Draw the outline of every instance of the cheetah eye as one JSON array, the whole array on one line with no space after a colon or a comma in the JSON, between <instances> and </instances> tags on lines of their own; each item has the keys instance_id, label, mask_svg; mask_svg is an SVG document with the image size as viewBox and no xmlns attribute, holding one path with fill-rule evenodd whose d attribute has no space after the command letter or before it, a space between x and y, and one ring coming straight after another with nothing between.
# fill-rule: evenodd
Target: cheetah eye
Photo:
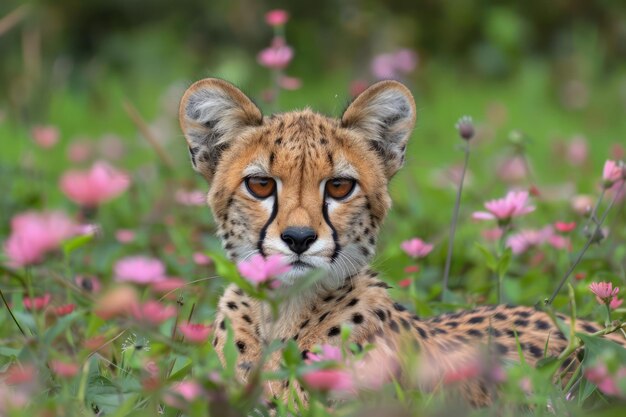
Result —
<instances>
[{"instance_id":1,"label":"cheetah eye","mask_svg":"<svg viewBox=\"0 0 626 417\"><path fill-rule=\"evenodd\" d=\"M350 195L356 184L356 180L349 178L334 178L330 179L326 182L325 189L326 194L332 198L337 200L341 200L345 198Z\"/></svg>"},{"instance_id":2,"label":"cheetah eye","mask_svg":"<svg viewBox=\"0 0 626 417\"><path fill-rule=\"evenodd\" d=\"M276 183L274 179L267 177L248 177L244 179L247 190L256 198L264 199L268 197L273 194L276 187Z\"/></svg>"}]
</instances>

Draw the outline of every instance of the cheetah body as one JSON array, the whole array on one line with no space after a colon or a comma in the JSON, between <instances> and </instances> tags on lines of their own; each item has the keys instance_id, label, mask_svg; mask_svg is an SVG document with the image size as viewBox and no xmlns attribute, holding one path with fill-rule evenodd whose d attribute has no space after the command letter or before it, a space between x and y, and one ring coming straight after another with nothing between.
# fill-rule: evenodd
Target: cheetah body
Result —
<instances>
[{"instance_id":1,"label":"cheetah body","mask_svg":"<svg viewBox=\"0 0 626 417\"><path fill-rule=\"evenodd\" d=\"M386 285L367 266L374 253L379 227L390 205L387 183L404 162L404 152L415 121L415 104L409 91L397 82L387 81L376 84L357 97L338 121L307 110L262 117L260 110L239 90L223 80L207 79L193 84L184 95L180 109L181 126L187 140L194 168L204 176L211 185L208 198L225 250L232 261L242 261L257 253L264 255L281 254L293 265L292 270L279 278L287 287L316 269L322 271L325 278L282 304L277 317L273 317L268 306L233 286L227 288L218 306L214 344L222 359L227 337L227 322L232 327L237 348L239 377L243 380L260 361L265 348L274 340L294 340L303 355L320 344L340 345L342 325L351 327L350 341L359 347L372 344L375 348L367 354L374 357L377 352L387 357L396 355L407 339L419 350L429 377L419 382L423 389L434 389L444 375L474 360L482 347L487 347L502 358L520 361L519 347L527 363L534 364L542 357L558 355L568 346L567 338L546 314L529 307L486 306L423 320L390 299ZM462 393L472 404L486 404L491 396L478 380L463 384ZM285 233L290 230L311 234L300 247ZM333 199L335 182L342 187L352 184L350 192L342 198ZM275 396L286 392L283 384L270 382L267 389ZM576 330L590 332L600 330L594 324L578 321ZM266 195L255 194L251 178L271 192ZM280 355L274 355L265 366L279 367ZM560 317L561 322L567 327L567 318Z\"/></svg>"}]
</instances>

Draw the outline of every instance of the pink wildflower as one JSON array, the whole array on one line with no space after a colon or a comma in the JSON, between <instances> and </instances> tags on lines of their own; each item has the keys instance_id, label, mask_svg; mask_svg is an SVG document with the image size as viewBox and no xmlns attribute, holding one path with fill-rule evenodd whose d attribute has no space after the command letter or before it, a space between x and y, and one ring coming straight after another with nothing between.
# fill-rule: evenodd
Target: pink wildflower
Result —
<instances>
[{"instance_id":1,"label":"pink wildflower","mask_svg":"<svg viewBox=\"0 0 626 417\"><path fill-rule=\"evenodd\" d=\"M501 228L497 227L495 228L487 229L480 232L482 236L485 240L490 241L495 241L499 240L502 236L503 232Z\"/></svg>"},{"instance_id":2,"label":"pink wildflower","mask_svg":"<svg viewBox=\"0 0 626 417\"><path fill-rule=\"evenodd\" d=\"M412 273L416 273L419 272L419 266L417 265L410 265L404 268L404 272L408 274Z\"/></svg>"},{"instance_id":3,"label":"pink wildflower","mask_svg":"<svg viewBox=\"0 0 626 417\"><path fill-rule=\"evenodd\" d=\"M412 283L412 279L410 278L406 278L399 281L398 284L399 287L404 288L410 287Z\"/></svg>"},{"instance_id":4,"label":"pink wildflower","mask_svg":"<svg viewBox=\"0 0 626 417\"><path fill-rule=\"evenodd\" d=\"M611 300L609 304L609 308L613 310L619 308L623 302L623 299L620 299L615 296L611 299Z\"/></svg>"},{"instance_id":5,"label":"pink wildflower","mask_svg":"<svg viewBox=\"0 0 626 417\"><path fill-rule=\"evenodd\" d=\"M11 221L11 233L5 244L5 251L10 260L8 264L18 267L34 264L42 261L45 253L57 249L63 240L67 239L76 233L76 227L73 221L60 212L45 212L41 213L31 212L26 212L13 217Z\"/></svg>"},{"instance_id":6,"label":"pink wildflower","mask_svg":"<svg viewBox=\"0 0 626 417\"><path fill-rule=\"evenodd\" d=\"M76 276L74 280L77 286L83 290L89 293L98 293L101 288L101 284L98 278L94 277Z\"/></svg>"},{"instance_id":7,"label":"pink wildflower","mask_svg":"<svg viewBox=\"0 0 626 417\"><path fill-rule=\"evenodd\" d=\"M512 156L500 162L496 170L498 178L508 183L513 183L517 182L526 178L527 174L527 168L526 163L524 158L520 156Z\"/></svg>"},{"instance_id":8,"label":"pink wildflower","mask_svg":"<svg viewBox=\"0 0 626 417\"><path fill-rule=\"evenodd\" d=\"M349 89L350 93L350 95L353 99L359 95L367 89L369 85L367 81L362 79L356 79L350 83Z\"/></svg>"},{"instance_id":9,"label":"pink wildflower","mask_svg":"<svg viewBox=\"0 0 626 417\"><path fill-rule=\"evenodd\" d=\"M562 233L568 233L572 231L576 228L576 222L562 222L558 221L560 222L555 222L554 226L556 230Z\"/></svg>"},{"instance_id":10,"label":"pink wildflower","mask_svg":"<svg viewBox=\"0 0 626 417\"><path fill-rule=\"evenodd\" d=\"M624 180L625 173L624 169L624 165L622 161L617 162L612 160L607 160L604 165L602 178L603 178L605 188L610 188L616 183Z\"/></svg>"},{"instance_id":11,"label":"pink wildflower","mask_svg":"<svg viewBox=\"0 0 626 417\"><path fill-rule=\"evenodd\" d=\"M293 49L286 44L283 38L275 37L270 47L262 50L257 56L257 61L263 66L272 69L284 69L291 61L293 57Z\"/></svg>"},{"instance_id":12,"label":"pink wildflower","mask_svg":"<svg viewBox=\"0 0 626 417\"><path fill-rule=\"evenodd\" d=\"M579 215L584 216L588 214L592 210L594 203L594 198L588 195L578 195L573 197L570 203L573 210Z\"/></svg>"},{"instance_id":13,"label":"pink wildflower","mask_svg":"<svg viewBox=\"0 0 626 417\"><path fill-rule=\"evenodd\" d=\"M566 158L571 165L576 166L580 166L584 164L587 159L589 153L588 148L587 140L582 136L575 136L568 145L566 151Z\"/></svg>"},{"instance_id":14,"label":"pink wildflower","mask_svg":"<svg viewBox=\"0 0 626 417\"><path fill-rule=\"evenodd\" d=\"M60 135L59 129L53 126L36 126L31 129L31 134L36 144L42 148L47 149L52 148L58 142Z\"/></svg>"},{"instance_id":15,"label":"pink wildflower","mask_svg":"<svg viewBox=\"0 0 626 417\"><path fill-rule=\"evenodd\" d=\"M134 318L138 320L149 324L158 325L175 316L177 312L176 307L169 305L164 305L157 301L153 300L150 300L142 304L133 304L131 307L131 312Z\"/></svg>"},{"instance_id":16,"label":"pink wildflower","mask_svg":"<svg viewBox=\"0 0 626 417\"><path fill-rule=\"evenodd\" d=\"M520 254L528 250L529 248L541 245L548 241L553 234L553 231L551 225L539 230L533 229L526 229L512 235L507 239L506 246L511 248L514 254Z\"/></svg>"},{"instance_id":17,"label":"pink wildflower","mask_svg":"<svg viewBox=\"0 0 626 417\"><path fill-rule=\"evenodd\" d=\"M422 258L429 254L433 250L433 245L425 242L418 238L415 238L408 240L401 243L401 249L409 256L413 258Z\"/></svg>"},{"instance_id":18,"label":"pink wildflower","mask_svg":"<svg viewBox=\"0 0 626 417\"><path fill-rule=\"evenodd\" d=\"M116 281L125 281L140 284L150 284L165 280L165 266L160 260L152 258L140 256L134 256L121 259L114 264L114 273Z\"/></svg>"},{"instance_id":19,"label":"pink wildflower","mask_svg":"<svg viewBox=\"0 0 626 417\"><path fill-rule=\"evenodd\" d=\"M394 79L403 74L407 74L413 71L416 67L418 59L417 54L413 51L409 49L401 49L391 53L379 54L373 58L370 68L374 76L378 79Z\"/></svg>"},{"instance_id":20,"label":"pink wildflower","mask_svg":"<svg viewBox=\"0 0 626 417\"><path fill-rule=\"evenodd\" d=\"M586 378L593 383L597 385L600 390L605 394L610 395L619 395L619 389L613 376L609 373L607 368L604 363L599 362L592 366L585 369L584 373Z\"/></svg>"},{"instance_id":21,"label":"pink wildflower","mask_svg":"<svg viewBox=\"0 0 626 417\"><path fill-rule=\"evenodd\" d=\"M562 250L564 249L570 251L571 251L571 242L569 237L554 234L554 235L549 236L547 241L549 245L558 250Z\"/></svg>"},{"instance_id":22,"label":"pink wildflower","mask_svg":"<svg viewBox=\"0 0 626 417\"><path fill-rule=\"evenodd\" d=\"M208 256L205 254L201 252L196 252L192 254L193 260L196 265L205 266L209 265L212 263L212 259Z\"/></svg>"},{"instance_id":23,"label":"pink wildflower","mask_svg":"<svg viewBox=\"0 0 626 417\"><path fill-rule=\"evenodd\" d=\"M308 372L301 377L309 387L319 390L326 391L351 391L354 386L352 378L349 372L337 369L321 369Z\"/></svg>"},{"instance_id":24,"label":"pink wildflower","mask_svg":"<svg viewBox=\"0 0 626 417\"><path fill-rule=\"evenodd\" d=\"M510 192L503 198L489 201L485 203L485 207L489 212L474 212L472 216L474 219L481 220L497 220L501 222L510 220L511 218L521 216L536 210L534 206L528 206L528 192L523 191L521 192Z\"/></svg>"},{"instance_id":25,"label":"pink wildflower","mask_svg":"<svg viewBox=\"0 0 626 417\"><path fill-rule=\"evenodd\" d=\"M67 158L72 162L78 163L86 161L91 156L92 150L91 144L87 142L79 141L73 141L67 149Z\"/></svg>"},{"instance_id":26,"label":"pink wildflower","mask_svg":"<svg viewBox=\"0 0 626 417\"><path fill-rule=\"evenodd\" d=\"M280 26L285 25L289 18L289 14L287 11L280 9L269 10L265 15L265 19L266 23L270 26Z\"/></svg>"},{"instance_id":27,"label":"pink wildflower","mask_svg":"<svg viewBox=\"0 0 626 417\"><path fill-rule=\"evenodd\" d=\"M55 315L60 317L63 316L70 314L75 310L76 305L74 304L66 304L61 306L55 307L53 311Z\"/></svg>"},{"instance_id":28,"label":"pink wildflower","mask_svg":"<svg viewBox=\"0 0 626 417\"><path fill-rule=\"evenodd\" d=\"M133 230L127 229L118 229L115 233L115 237L118 242L124 244L129 243L135 240L135 233Z\"/></svg>"},{"instance_id":29,"label":"pink wildflower","mask_svg":"<svg viewBox=\"0 0 626 417\"><path fill-rule=\"evenodd\" d=\"M280 87L286 90L296 90L300 88L302 84L301 78L286 76L281 76L278 81L278 83Z\"/></svg>"},{"instance_id":30,"label":"pink wildflower","mask_svg":"<svg viewBox=\"0 0 626 417\"><path fill-rule=\"evenodd\" d=\"M483 363L478 359L462 364L462 365L447 371L443 376L443 380L444 384L450 384L458 382L464 381L475 378L483 372Z\"/></svg>"},{"instance_id":31,"label":"pink wildflower","mask_svg":"<svg viewBox=\"0 0 626 417\"><path fill-rule=\"evenodd\" d=\"M169 277L164 280L152 283L151 290L157 293L162 294L168 293L182 288L186 286L186 281L180 278L173 277Z\"/></svg>"},{"instance_id":32,"label":"pink wildflower","mask_svg":"<svg viewBox=\"0 0 626 417\"><path fill-rule=\"evenodd\" d=\"M44 309L51 301L51 296L48 292L42 296L30 298L28 297L24 297L23 304L26 310L34 310L36 311Z\"/></svg>"},{"instance_id":33,"label":"pink wildflower","mask_svg":"<svg viewBox=\"0 0 626 417\"><path fill-rule=\"evenodd\" d=\"M340 362L342 359L342 353L340 348L327 344L325 344L320 347L320 352L318 353L308 352L306 360L307 359L313 362L326 361L333 361Z\"/></svg>"},{"instance_id":34,"label":"pink wildflower","mask_svg":"<svg viewBox=\"0 0 626 417\"><path fill-rule=\"evenodd\" d=\"M186 206L206 206L206 193L199 190L192 190L188 191L183 189L178 189L175 194L175 201L180 204Z\"/></svg>"},{"instance_id":35,"label":"pink wildflower","mask_svg":"<svg viewBox=\"0 0 626 417\"><path fill-rule=\"evenodd\" d=\"M291 269L291 266L285 263L284 257L277 255L272 255L266 258L259 254L255 254L247 261L240 262L238 265L238 269L241 275L249 281L255 284L258 284L269 280L287 272Z\"/></svg>"},{"instance_id":36,"label":"pink wildflower","mask_svg":"<svg viewBox=\"0 0 626 417\"><path fill-rule=\"evenodd\" d=\"M51 370L58 376L64 378L70 378L74 376L78 373L79 369L79 365L75 363L69 363L58 360L52 360L49 365Z\"/></svg>"},{"instance_id":37,"label":"pink wildflower","mask_svg":"<svg viewBox=\"0 0 626 417\"><path fill-rule=\"evenodd\" d=\"M177 326L179 330L189 342L200 344L206 342L207 339L211 331L211 327L203 324L182 323Z\"/></svg>"},{"instance_id":38,"label":"pink wildflower","mask_svg":"<svg viewBox=\"0 0 626 417\"><path fill-rule=\"evenodd\" d=\"M202 386L196 382L191 380L186 380L175 383L171 388L169 393L164 396L164 400L168 405L179 408L185 408L189 403L193 401L201 395L203 391ZM184 401L180 401L182 397Z\"/></svg>"},{"instance_id":39,"label":"pink wildflower","mask_svg":"<svg viewBox=\"0 0 626 417\"><path fill-rule=\"evenodd\" d=\"M592 282L589 287L589 288L596 296L597 301L601 304L610 304L614 297L616 297L619 292L619 287L613 288L612 282Z\"/></svg>"},{"instance_id":40,"label":"pink wildflower","mask_svg":"<svg viewBox=\"0 0 626 417\"><path fill-rule=\"evenodd\" d=\"M130 181L127 175L117 170L105 162L96 162L89 171L69 171L62 176L60 183L61 188L68 198L78 204L88 207L95 207L118 196L128 188Z\"/></svg>"}]
</instances>

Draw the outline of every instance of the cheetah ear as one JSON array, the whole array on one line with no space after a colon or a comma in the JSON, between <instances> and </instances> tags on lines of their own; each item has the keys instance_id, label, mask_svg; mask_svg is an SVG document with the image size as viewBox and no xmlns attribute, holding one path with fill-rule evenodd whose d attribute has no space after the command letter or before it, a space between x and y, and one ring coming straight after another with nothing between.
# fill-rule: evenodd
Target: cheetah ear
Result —
<instances>
[{"instance_id":1,"label":"cheetah ear","mask_svg":"<svg viewBox=\"0 0 626 417\"><path fill-rule=\"evenodd\" d=\"M261 125L263 121L262 113L246 95L233 85L223 80L212 78L207 78L197 82L187 89L181 100L179 111L179 121L188 145L192 164L194 169L210 181L220 160L222 152L231 145L233 140L239 137L252 127Z\"/></svg>"},{"instance_id":2,"label":"cheetah ear","mask_svg":"<svg viewBox=\"0 0 626 417\"><path fill-rule=\"evenodd\" d=\"M414 99L410 91L402 84L396 81L387 80L379 82L371 86L358 96L349 106L341 118L342 127L352 129L365 136L369 143L370 148L378 153L383 162L387 177L391 178L403 165L406 146L416 120L416 111Z\"/></svg>"}]
</instances>

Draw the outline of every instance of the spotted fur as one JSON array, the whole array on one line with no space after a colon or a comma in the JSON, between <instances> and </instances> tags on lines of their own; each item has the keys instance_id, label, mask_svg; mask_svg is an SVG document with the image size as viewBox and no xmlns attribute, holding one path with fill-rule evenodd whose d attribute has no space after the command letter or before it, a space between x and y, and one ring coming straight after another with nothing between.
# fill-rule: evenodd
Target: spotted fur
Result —
<instances>
[{"instance_id":1,"label":"spotted fur","mask_svg":"<svg viewBox=\"0 0 626 417\"><path fill-rule=\"evenodd\" d=\"M303 356L317 344L340 344L341 325L352 327L350 341L361 347L371 343L376 347L369 355L395 356L407 339L420 351L424 366L419 386L426 390L436 389L445 374L471 362L485 347L501 358L519 360L518 346L526 361L533 364L543 357L558 355L567 345L567 338L546 314L527 307L487 306L422 320L389 298L386 285L367 265L375 251L377 235L390 204L387 186L390 179L403 164L406 145L416 119L414 100L406 87L392 80L375 84L355 99L339 120L326 117L308 109L263 117L260 111L240 90L223 80L207 79L193 84L183 96L180 108L180 122L190 150L193 167L210 182L209 200L226 253L235 262L245 260L257 252L264 255L281 254L295 267L280 278L285 285L292 284L314 269L325 271L324 278L310 289L283 302L277 321L272 318L269 307L249 297L235 286L228 287L218 305L214 345L221 356L227 339L227 321L234 329L234 342L239 353L238 366L239 376L243 381L261 359L264 348L273 340L295 339ZM289 227L311 228L316 240L301 255L292 251L281 235ZM461 387L466 400L476 405L488 404L493 394L479 377ZM357 185L344 200L333 200L324 191L324 184L332 178L352 178ZM245 179L252 176L273 178L277 185L272 195L264 199L257 198L246 188ZM285 392L285 383L269 382L267 388L272 395L279 396ZM578 331L593 332L600 330L596 324L580 321L576 325ZM277 352L269 359L268 368L277 368L281 357ZM624 344L620 336L610 335L615 340Z\"/></svg>"}]
</instances>

